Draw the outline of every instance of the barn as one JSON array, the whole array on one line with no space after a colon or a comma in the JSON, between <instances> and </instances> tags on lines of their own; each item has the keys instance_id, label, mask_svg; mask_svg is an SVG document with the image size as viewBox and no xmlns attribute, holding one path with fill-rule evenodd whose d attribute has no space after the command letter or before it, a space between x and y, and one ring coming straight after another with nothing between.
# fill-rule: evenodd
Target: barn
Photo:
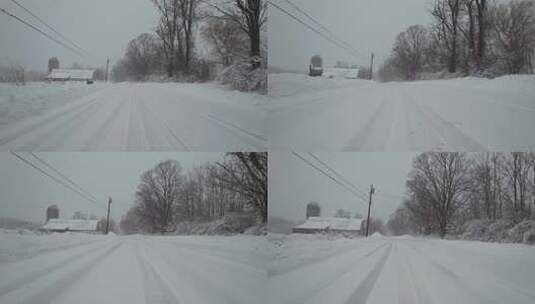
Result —
<instances>
[{"instance_id":1,"label":"barn","mask_svg":"<svg viewBox=\"0 0 535 304\"><path fill-rule=\"evenodd\" d=\"M94 70L84 69L52 69L49 75L46 76L46 80L51 81L84 81L90 83L94 82Z\"/></svg>"},{"instance_id":2,"label":"barn","mask_svg":"<svg viewBox=\"0 0 535 304\"><path fill-rule=\"evenodd\" d=\"M76 232L97 233L97 228L98 220L89 220L67 219L51 219L39 230L47 232Z\"/></svg>"},{"instance_id":3,"label":"barn","mask_svg":"<svg viewBox=\"0 0 535 304\"><path fill-rule=\"evenodd\" d=\"M309 217L303 224L293 227L292 232L295 233L313 234L316 233L338 233L356 235L360 235L361 231L362 219L352 218L326 217Z\"/></svg>"}]
</instances>

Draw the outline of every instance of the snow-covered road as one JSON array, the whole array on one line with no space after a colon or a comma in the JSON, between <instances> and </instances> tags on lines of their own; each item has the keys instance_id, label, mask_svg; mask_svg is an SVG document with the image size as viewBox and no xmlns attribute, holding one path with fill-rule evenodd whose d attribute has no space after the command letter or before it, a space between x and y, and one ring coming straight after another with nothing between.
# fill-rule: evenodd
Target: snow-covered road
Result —
<instances>
[{"instance_id":1,"label":"snow-covered road","mask_svg":"<svg viewBox=\"0 0 535 304\"><path fill-rule=\"evenodd\" d=\"M535 281L535 248L526 245L485 243L464 241L449 241L404 237L389 238L375 237L368 239L327 239L321 236L304 236L294 235L286 237L274 235L271 240L278 248L275 262L268 272L270 279L270 303L350 303L354 304L399 303L415 304L420 303L457 303L462 304L485 303L535 303L535 291L532 286Z\"/></svg>"},{"instance_id":2,"label":"snow-covered road","mask_svg":"<svg viewBox=\"0 0 535 304\"><path fill-rule=\"evenodd\" d=\"M215 84L135 83L109 85L103 89L54 108L39 115L3 126L0 130L0 150L81 151L163 150L168 151L263 151L267 145L267 139L265 135L265 112L260 104L264 103L266 97L256 94L248 94L228 90Z\"/></svg>"},{"instance_id":3,"label":"snow-covered road","mask_svg":"<svg viewBox=\"0 0 535 304\"><path fill-rule=\"evenodd\" d=\"M470 78L461 79L409 82L380 83L363 80L315 78L294 74L271 74L269 80L269 94L273 99L269 107L269 131L270 147L277 149L340 151L522 151L535 149L535 88L535 77L531 75L521 76L509 76L491 80Z\"/></svg>"},{"instance_id":4,"label":"snow-covered road","mask_svg":"<svg viewBox=\"0 0 535 304\"><path fill-rule=\"evenodd\" d=\"M46 250L30 257L24 256L14 261L0 263L0 303L89 303L113 304L120 303L261 303L267 278L265 266L267 261L265 246L267 242L259 237L247 236L225 237L151 237L147 236L111 237L104 236L87 238L82 235L85 240L71 246ZM11 245L21 241L3 238ZM54 238L54 236L38 236L42 238Z\"/></svg>"}]
</instances>

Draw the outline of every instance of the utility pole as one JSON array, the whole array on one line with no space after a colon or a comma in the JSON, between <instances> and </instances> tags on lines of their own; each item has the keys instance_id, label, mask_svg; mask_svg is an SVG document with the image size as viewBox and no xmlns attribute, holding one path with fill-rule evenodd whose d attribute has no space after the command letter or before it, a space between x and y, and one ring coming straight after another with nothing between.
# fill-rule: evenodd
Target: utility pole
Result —
<instances>
[{"instance_id":1,"label":"utility pole","mask_svg":"<svg viewBox=\"0 0 535 304\"><path fill-rule=\"evenodd\" d=\"M105 81L108 82L109 70L109 64L110 60L108 56L107 61L106 68Z\"/></svg>"},{"instance_id":2,"label":"utility pole","mask_svg":"<svg viewBox=\"0 0 535 304\"><path fill-rule=\"evenodd\" d=\"M373 76L373 66L374 58L374 54L372 51L371 56L370 69L369 74L370 72L369 76L369 80L372 80Z\"/></svg>"},{"instance_id":3,"label":"utility pole","mask_svg":"<svg viewBox=\"0 0 535 304\"><path fill-rule=\"evenodd\" d=\"M367 219L366 224L366 237L368 237L369 233L370 215L371 206L372 202L372 195L373 195L375 190L373 184L370 186L369 199L369 203Z\"/></svg>"},{"instance_id":4,"label":"utility pole","mask_svg":"<svg viewBox=\"0 0 535 304\"><path fill-rule=\"evenodd\" d=\"M109 197L108 206L107 214L106 229L106 234L108 234L109 230L109 222L110 208L112 201L111 197Z\"/></svg>"}]
</instances>

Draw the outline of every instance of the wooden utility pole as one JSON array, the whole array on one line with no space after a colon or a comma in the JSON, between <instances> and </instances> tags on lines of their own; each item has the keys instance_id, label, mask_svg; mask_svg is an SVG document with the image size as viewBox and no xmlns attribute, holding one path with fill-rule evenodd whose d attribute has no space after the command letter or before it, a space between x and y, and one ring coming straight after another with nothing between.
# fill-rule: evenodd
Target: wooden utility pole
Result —
<instances>
[{"instance_id":1,"label":"wooden utility pole","mask_svg":"<svg viewBox=\"0 0 535 304\"><path fill-rule=\"evenodd\" d=\"M370 68L369 73L369 80L372 80L373 76L373 68L374 58L374 54L372 51L371 56Z\"/></svg>"},{"instance_id":2,"label":"wooden utility pole","mask_svg":"<svg viewBox=\"0 0 535 304\"><path fill-rule=\"evenodd\" d=\"M370 187L369 198L369 204L367 217L366 226L366 237L368 237L369 233L370 217L370 213L372 201L372 196L374 193L374 188L373 183Z\"/></svg>"},{"instance_id":3,"label":"wooden utility pole","mask_svg":"<svg viewBox=\"0 0 535 304\"><path fill-rule=\"evenodd\" d=\"M109 64L110 60L108 56L107 61L106 68L105 81L108 82L109 72Z\"/></svg>"},{"instance_id":4,"label":"wooden utility pole","mask_svg":"<svg viewBox=\"0 0 535 304\"><path fill-rule=\"evenodd\" d=\"M109 197L108 206L107 214L106 229L106 234L108 234L109 230L109 222L110 208L112 201L111 197Z\"/></svg>"}]
</instances>

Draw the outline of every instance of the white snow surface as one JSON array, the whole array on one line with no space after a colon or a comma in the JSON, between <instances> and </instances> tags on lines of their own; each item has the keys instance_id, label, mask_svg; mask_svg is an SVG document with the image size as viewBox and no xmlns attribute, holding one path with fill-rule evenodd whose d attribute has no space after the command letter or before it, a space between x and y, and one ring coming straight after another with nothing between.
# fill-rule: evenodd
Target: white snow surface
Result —
<instances>
[{"instance_id":1,"label":"white snow surface","mask_svg":"<svg viewBox=\"0 0 535 304\"><path fill-rule=\"evenodd\" d=\"M319 229L344 230L353 230L360 231L362 219L350 218L324 217L309 217L303 224L295 226L294 228L309 229Z\"/></svg>"},{"instance_id":2,"label":"white snow surface","mask_svg":"<svg viewBox=\"0 0 535 304\"><path fill-rule=\"evenodd\" d=\"M269 94L272 99L267 107L269 117L268 132L270 148L278 150L372 151L523 151L535 149L535 135L532 131L535 127L535 75L506 76L494 79L466 78L404 82L381 83L367 80L317 77L287 73L268 75Z\"/></svg>"},{"instance_id":3,"label":"white snow surface","mask_svg":"<svg viewBox=\"0 0 535 304\"><path fill-rule=\"evenodd\" d=\"M50 219L42 228L46 230L59 230L82 231L97 231L98 220L92 220L70 219Z\"/></svg>"},{"instance_id":4,"label":"white snow surface","mask_svg":"<svg viewBox=\"0 0 535 304\"><path fill-rule=\"evenodd\" d=\"M0 261L0 303L92 303L133 303L262 303L267 276L265 266L268 260L267 241L263 238L243 235L230 237L127 236L129 237L77 234L29 235L23 234L16 237L5 231L0 231L0 248L11 251L11 261ZM63 242L70 242L69 247Z\"/></svg>"},{"instance_id":5,"label":"white snow surface","mask_svg":"<svg viewBox=\"0 0 535 304\"><path fill-rule=\"evenodd\" d=\"M379 235L368 239L348 239L322 235L282 235L272 234L268 237L275 248L275 259L268 269L269 283L269 303L364 303L368 304L387 303L411 304L424 303L458 303L462 304L475 303L535 303L535 291L532 286L535 281L535 247L519 244L505 244L429 239L414 237L383 237Z\"/></svg>"},{"instance_id":6,"label":"white snow surface","mask_svg":"<svg viewBox=\"0 0 535 304\"><path fill-rule=\"evenodd\" d=\"M107 84L96 82L92 85L88 85L82 82L48 83L44 82L30 82L25 85L17 85L4 83L0 83L0 130L13 123L32 117L37 116L53 109L71 102L76 99L83 97L107 87Z\"/></svg>"},{"instance_id":7,"label":"white snow surface","mask_svg":"<svg viewBox=\"0 0 535 304\"><path fill-rule=\"evenodd\" d=\"M196 83L132 83L108 84L102 89L82 97L74 97L64 102L62 106L57 106L55 96L68 99L60 93L50 93L50 97L42 97L37 91L44 91L46 96L60 85L55 83L13 88L3 84L0 89L0 102L0 121L4 120L10 123L0 125L0 150L75 151L143 151L147 150L170 151L263 151L267 146L264 105L267 97L257 94L234 91L213 83L200 84ZM28 108L34 107L34 103L44 105L40 106L48 110L37 115L21 115L20 119L13 120L11 107L19 107L18 103L29 103ZM7 105L2 111L2 103Z\"/></svg>"}]
</instances>

